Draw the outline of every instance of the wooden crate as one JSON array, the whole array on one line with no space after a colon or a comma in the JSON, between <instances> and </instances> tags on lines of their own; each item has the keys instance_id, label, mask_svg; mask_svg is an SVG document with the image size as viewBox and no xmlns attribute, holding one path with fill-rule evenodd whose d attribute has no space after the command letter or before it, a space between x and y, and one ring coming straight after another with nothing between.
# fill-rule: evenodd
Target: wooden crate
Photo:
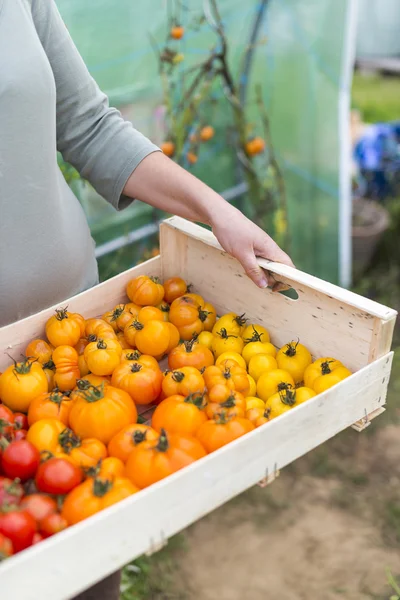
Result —
<instances>
[{"instance_id":1,"label":"wooden crate","mask_svg":"<svg viewBox=\"0 0 400 600\"><path fill-rule=\"evenodd\" d=\"M137 556L156 550L171 536L258 482L270 483L282 468L354 423L357 430L365 429L372 418L384 410L392 359L390 349L396 314L393 310L286 266L260 260L260 265L274 274L275 278L296 290L299 299L293 300L279 293L258 289L245 275L240 265L223 251L211 233L182 219L175 217L161 224L161 255L59 305L88 317L100 315L115 304L126 301L125 286L130 279L141 274L157 275L164 279L178 274L194 285L193 289L215 305L219 313L229 310L246 314L251 320L267 326L276 347L299 337L315 357L331 355L339 359L355 373L333 388L168 478L79 524L4 562L0 567L0 597L9 600L58 600L70 598L119 568ZM45 322L54 311L54 307L0 330L0 372L10 363L5 351L17 358L31 339L43 336Z\"/></svg>"}]
</instances>

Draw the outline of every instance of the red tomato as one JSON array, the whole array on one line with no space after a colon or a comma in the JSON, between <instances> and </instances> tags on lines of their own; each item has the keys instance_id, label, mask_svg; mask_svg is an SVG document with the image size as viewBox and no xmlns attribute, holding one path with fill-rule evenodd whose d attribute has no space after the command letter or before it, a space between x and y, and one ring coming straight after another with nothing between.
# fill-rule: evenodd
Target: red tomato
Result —
<instances>
[{"instance_id":1,"label":"red tomato","mask_svg":"<svg viewBox=\"0 0 400 600\"><path fill-rule=\"evenodd\" d=\"M39 524L39 528L40 532L44 538L49 537L67 528L68 524L65 518L58 513L54 512L45 517Z\"/></svg>"},{"instance_id":2,"label":"red tomato","mask_svg":"<svg viewBox=\"0 0 400 600\"><path fill-rule=\"evenodd\" d=\"M20 508L27 511L33 516L36 521L42 521L46 517L51 514L57 512L57 502L51 497L45 494L41 493L36 493L25 497L21 502Z\"/></svg>"},{"instance_id":3,"label":"red tomato","mask_svg":"<svg viewBox=\"0 0 400 600\"><path fill-rule=\"evenodd\" d=\"M11 540L3 535L4 534L0 534L0 562L13 554L13 548Z\"/></svg>"},{"instance_id":4,"label":"red tomato","mask_svg":"<svg viewBox=\"0 0 400 600\"><path fill-rule=\"evenodd\" d=\"M44 540L44 536L38 532L36 532L33 537L32 545L34 545Z\"/></svg>"},{"instance_id":5,"label":"red tomato","mask_svg":"<svg viewBox=\"0 0 400 600\"><path fill-rule=\"evenodd\" d=\"M0 404L0 436L2 435L8 439L12 439L14 431L14 415L12 411L8 407L3 404Z\"/></svg>"},{"instance_id":6,"label":"red tomato","mask_svg":"<svg viewBox=\"0 0 400 600\"><path fill-rule=\"evenodd\" d=\"M16 429L13 436L13 441L16 441L25 440L27 435L27 430L23 429Z\"/></svg>"},{"instance_id":7,"label":"red tomato","mask_svg":"<svg viewBox=\"0 0 400 600\"><path fill-rule=\"evenodd\" d=\"M36 447L26 440L18 440L10 443L3 452L2 459L2 468L6 476L13 478L18 478L23 482L33 477L38 469L40 462L40 454Z\"/></svg>"},{"instance_id":8,"label":"red tomato","mask_svg":"<svg viewBox=\"0 0 400 600\"><path fill-rule=\"evenodd\" d=\"M18 552L32 545L34 535L36 531L36 520L26 511L12 510L8 512L0 514L0 532L8 538L9 538L12 543L14 552Z\"/></svg>"},{"instance_id":9,"label":"red tomato","mask_svg":"<svg viewBox=\"0 0 400 600\"><path fill-rule=\"evenodd\" d=\"M14 414L14 428L17 430L24 429L22 430L27 430L29 425L28 424L28 419L26 414L17 412L15 413Z\"/></svg>"},{"instance_id":10,"label":"red tomato","mask_svg":"<svg viewBox=\"0 0 400 600\"><path fill-rule=\"evenodd\" d=\"M40 491L52 494L66 494L82 482L82 472L80 468L68 460L61 458L51 458L39 466L37 471L35 480L37 486Z\"/></svg>"},{"instance_id":11,"label":"red tomato","mask_svg":"<svg viewBox=\"0 0 400 600\"><path fill-rule=\"evenodd\" d=\"M24 490L22 486L18 481L14 481L8 478L0 476L0 510L6 505L18 505L20 502L24 494Z\"/></svg>"}]
</instances>

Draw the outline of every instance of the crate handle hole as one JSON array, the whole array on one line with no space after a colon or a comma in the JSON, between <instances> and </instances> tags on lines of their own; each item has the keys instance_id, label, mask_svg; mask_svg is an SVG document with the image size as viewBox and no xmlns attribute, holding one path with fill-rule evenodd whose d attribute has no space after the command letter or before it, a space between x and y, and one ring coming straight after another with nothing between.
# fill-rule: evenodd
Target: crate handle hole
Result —
<instances>
[{"instance_id":1,"label":"crate handle hole","mask_svg":"<svg viewBox=\"0 0 400 600\"><path fill-rule=\"evenodd\" d=\"M294 288L290 287L290 288L278 291L279 294L288 298L293 301L295 301L299 299L299 296L297 292Z\"/></svg>"}]
</instances>

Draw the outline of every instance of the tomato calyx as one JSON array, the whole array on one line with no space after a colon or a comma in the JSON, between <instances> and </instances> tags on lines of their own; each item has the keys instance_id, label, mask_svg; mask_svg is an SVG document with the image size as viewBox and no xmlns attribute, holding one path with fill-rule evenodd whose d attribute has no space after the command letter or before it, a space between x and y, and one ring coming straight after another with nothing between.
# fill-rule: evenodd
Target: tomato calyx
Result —
<instances>
[{"instance_id":1,"label":"tomato calyx","mask_svg":"<svg viewBox=\"0 0 400 600\"><path fill-rule=\"evenodd\" d=\"M125 305L117 307L112 311L112 314L110 320L112 321L116 321L123 313L125 309Z\"/></svg>"},{"instance_id":2,"label":"tomato calyx","mask_svg":"<svg viewBox=\"0 0 400 600\"><path fill-rule=\"evenodd\" d=\"M109 492L113 485L112 481L105 479L95 478L93 482L93 495L100 498L104 496Z\"/></svg>"},{"instance_id":3,"label":"tomato calyx","mask_svg":"<svg viewBox=\"0 0 400 600\"><path fill-rule=\"evenodd\" d=\"M97 343L97 347L99 350L106 349L108 347L106 342L102 339L98 339Z\"/></svg>"},{"instance_id":4,"label":"tomato calyx","mask_svg":"<svg viewBox=\"0 0 400 600\"><path fill-rule=\"evenodd\" d=\"M169 441L167 435L166 430L162 428L160 434L157 444L157 445L153 448L159 452L165 452L168 450L169 446Z\"/></svg>"},{"instance_id":5,"label":"tomato calyx","mask_svg":"<svg viewBox=\"0 0 400 600\"><path fill-rule=\"evenodd\" d=\"M43 364L43 369L49 369L55 371L56 367L55 364L51 358L50 360Z\"/></svg>"},{"instance_id":6,"label":"tomato calyx","mask_svg":"<svg viewBox=\"0 0 400 600\"><path fill-rule=\"evenodd\" d=\"M159 305L160 310L165 313L169 313L170 311L170 305L168 303L164 303L164 302Z\"/></svg>"},{"instance_id":7,"label":"tomato calyx","mask_svg":"<svg viewBox=\"0 0 400 600\"><path fill-rule=\"evenodd\" d=\"M293 386L289 383L284 382L280 382L277 387L278 391L279 392L280 392L292 389Z\"/></svg>"},{"instance_id":8,"label":"tomato calyx","mask_svg":"<svg viewBox=\"0 0 400 600\"><path fill-rule=\"evenodd\" d=\"M147 432L145 431L136 430L132 435L132 440L135 445L137 445L145 441L146 440Z\"/></svg>"},{"instance_id":9,"label":"tomato calyx","mask_svg":"<svg viewBox=\"0 0 400 600\"><path fill-rule=\"evenodd\" d=\"M74 449L80 447L82 443L81 438L74 433L71 429L65 428L59 435L58 440L64 452L68 454Z\"/></svg>"},{"instance_id":10,"label":"tomato calyx","mask_svg":"<svg viewBox=\"0 0 400 600\"><path fill-rule=\"evenodd\" d=\"M247 343L256 342L262 342L262 339L263 333L259 333L254 326L252 326L253 332L250 338L246 338L243 340Z\"/></svg>"},{"instance_id":11,"label":"tomato calyx","mask_svg":"<svg viewBox=\"0 0 400 600\"><path fill-rule=\"evenodd\" d=\"M177 383L181 383L183 380L185 376L184 373L183 373L179 371L173 371L172 374L172 379Z\"/></svg>"},{"instance_id":12,"label":"tomato calyx","mask_svg":"<svg viewBox=\"0 0 400 600\"><path fill-rule=\"evenodd\" d=\"M285 355L289 357L294 357L297 353L297 347L299 343L299 339L298 338L297 342L291 341L293 342L288 343L286 348L284 352Z\"/></svg>"},{"instance_id":13,"label":"tomato calyx","mask_svg":"<svg viewBox=\"0 0 400 600\"><path fill-rule=\"evenodd\" d=\"M40 453L40 462L42 463L46 462L54 457L53 453L47 450L42 450Z\"/></svg>"},{"instance_id":14,"label":"tomato calyx","mask_svg":"<svg viewBox=\"0 0 400 600\"><path fill-rule=\"evenodd\" d=\"M159 277L155 276L150 276L149 278L153 283L160 284L160 280Z\"/></svg>"},{"instance_id":15,"label":"tomato calyx","mask_svg":"<svg viewBox=\"0 0 400 600\"><path fill-rule=\"evenodd\" d=\"M321 375L327 375L331 373L332 371L332 369L330 367L330 363L335 362L333 361L324 361L321 365Z\"/></svg>"},{"instance_id":16,"label":"tomato calyx","mask_svg":"<svg viewBox=\"0 0 400 600\"><path fill-rule=\"evenodd\" d=\"M233 417L234 416L231 416L227 415L225 411L221 411L220 413L216 413L214 416L214 421L218 424L224 425L228 423Z\"/></svg>"},{"instance_id":17,"label":"tomato calyx","mask_svg":"<svg viewBox=\"0 0 400 600\"><path fill-rule=\"evenodd\" d=\"M233 334L229 334L226 328L221 328L221 330L217 332L217 336L218 334L222 339L235 338L239 337Z\"/></svg>"},{"instance_id":18,"label":"tomato calyx","mask_svg":"<svg viewBox=\"0 0 400 600\"><path fill-rule=\"evenodd\" d=\"M30 373L32 365L37 361L37 358L31 357L27 357L21 354L21 361L19 362L15 361L15 359L9 355L8 356L13 360L14 366L13 372L18 380L18 375L24 375Z\"/></svg>"},{"instance_id":19,"label":"tomato calyx","mask_svg":"<svg viewBox=\"0 0 400 600\"><path fill-rule=\"evenodd\" d=\"M199 315L199 318L202 323L204 323L207 319L210 314L212 314L212 312L211 311L207 311L199 307L198 311Z\"/></svg>"},{"instance_id":20,"label":"tomato calyx","mask_svg":"<svg viewBox=\"0 0 400 600\"><path fill-rule=\"evenodd\" d=\"M125 359L128 361L136 361L140 359L141 354L139 351L135 350L125 355Z\"/></svg>"},{"instance_id":21,"label":"tomato calyx","mask_svg":"<svg viewBox=\"0 0 400 600\"><path fill-rule=\"evenodd\" d=\"M186 353L191 353L193 350L193 348L198 339L198 337L196 334L191 340L182 342L185 349Z\"/></svg>"},{"instance_id":22,"label":"tomato calyx","mask_svg":"<svg viewBox=\"0 0 400 600\"><path fill-rule=\"evenodd\" d=\"M68 307L66 307L64 308L56 309L56 319L59 321L61 321L68 318L68 314L67 311Z\"/></svg>"},{"instance_id":23,"label":"tomato calyx","mask_svg":"<svg viewBox=\"0 0 400 600\"><path fill-rule=\"evenodd\" d=\"M288 406L294 406L296 403L296 391L297 390L288 388L284 390L279 392L279 395L282 403Z\"/></svg>"},{"instance_id":24,"label":"tomato calyx","mask_svg":"<svg viewBox=\"0 0 400 600\"><path fill-rule=\"evenodd\" d=\"M222 374L224 378L224 379L228 380L232 378L231 371L230 367L225 367L224 372L223 370Z\"/></svg>"},{"instance_id":25,"label":"tomato calyx","mask_svg":"<svg viewBox=\"0 0 400 600\"><path fill-rule=\"evenodd\" d=\"M91 384L86 380L82 380L87 383L83 389L79 388L79 391L85 400L90 403L92 402L96 402L104 398L104 392L105 386L103 381L99 386L95 386Z\"/></svg>"},{"instance_id":26,"label":"tomato calyx","mask_svg":"<svg viewBox=\"0 0 400 600\"><path fill-rule=\"evenodd\" d=\"M57 389L58 390L53 390L49 395L48 399L52 402L60 406L63 401L65 398L65 394Z\"/></svg>"},{"instance_id":27,"label":"tomato calyx","mask_svg":"<svg viewBox=\"0 0 400 600\"><path fill-rule=\"evenodd\" d=\"M88 390L91 386L92 385L88 380L84 379L77 379L76 384L79 391L83 391ZM62 392L64 393L65 396L66 394L66 392Z\"/></svg>"},{"instance_id":28,"label":"tomato calyx","mask_svg":"<svg viewBox=\"0 0 400 600\"><path fill-rule=\"evenodd\" d=\"M230 395L224 402L220 403L220 406L224 408L234 408L236 405L236 400L234 396L232 395Z\"/></svg>"},{"instance_id":29,"label":"tomato calyx","mask_svg":"<svg viewBox=\"0 0 400 600\"><path fill-rule=\"evenodd\" d=\"M87 341L91 343L94 342L98 341L98 337L94 334L89 334L86 338Z\"/></svg>"},{"instance_id":30,"label":"tomato calyx","mask_svg":"<svg viewBox=\"0 0 400 600\"><path fill-rule=\"evenodd\" d=\"M245 315L245 313L244 313L240 315L239 315L234 318L234 321L241 327L245 325L248 320Z\"/></svg>"},{"instance_id":31,"label":"tomato calyx","mask_svg":"<svg viewBox=\"0 0 400 600\"><path fill-rule=\"evenodd\" d=\"M133 328L137 330L138 331L142 330L144 327L144 325L136 319L130 324L129 328Z\"/></svg>"},{"instance_id":32,"label":"tomato calyx","mask_svg":"<svg viewBox=\"0 0 400 600\"><path fill-rule=\"evenodd\" d=\"M187 403L193 404L197 408L200 410L204 409L207 404L206 400L205 399L205 393L197 392L195 392L190 394L185 398L184 402Z\"/></svg>"},{"instance_id":33,"label":"tomato calyx","mask_svg":"<svg viewBox=\"0 0 400 600\"><path fill-rule=\"evenodd\" d=\"M132 373L136 373L140 372L140 371L143 367L144 366L136 362L135 362L131 365L130 369Z\"/></svg>"}]
</instances>

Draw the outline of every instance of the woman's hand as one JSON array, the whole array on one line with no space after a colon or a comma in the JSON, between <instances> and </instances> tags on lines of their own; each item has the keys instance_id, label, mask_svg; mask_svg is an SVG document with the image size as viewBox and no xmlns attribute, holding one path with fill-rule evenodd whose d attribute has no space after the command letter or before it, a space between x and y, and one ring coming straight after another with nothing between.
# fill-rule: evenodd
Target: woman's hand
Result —
<instances>
[{"instance_id":1,"label":"woman's hand","mask_svg":"<svg viewBox=\"0 0 400 600\"><path fill-rule=\"evenodd\" d=\"M261 269L257 262L257 256L276 262L280 262L294 267L292 261L266 233L234 207L227 205L222 213L212 218L212 228L214 233L224 250L234 257L241 263L247 274L259 287L264 288L269 285L276 291L282 286Z\"/></svg>"}]
</instances>

